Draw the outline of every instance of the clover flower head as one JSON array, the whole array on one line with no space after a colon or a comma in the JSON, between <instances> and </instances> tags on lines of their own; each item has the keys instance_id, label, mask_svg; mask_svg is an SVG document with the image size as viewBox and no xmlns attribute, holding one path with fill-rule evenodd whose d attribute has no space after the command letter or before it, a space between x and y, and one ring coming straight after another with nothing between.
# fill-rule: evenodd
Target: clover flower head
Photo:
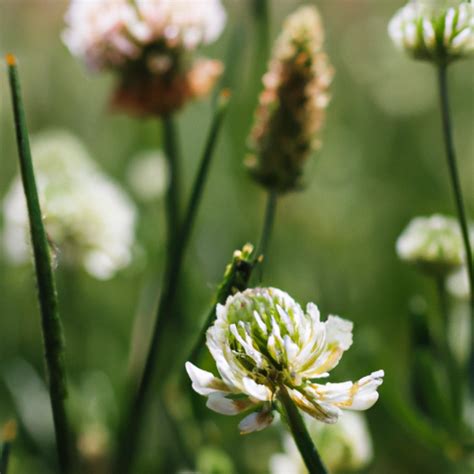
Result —
<instances>
[{"instance_id":1,"label":"clover flower head","mask_svg":"<svg viewBox=\"0 0 474 474\"><path fill-rule=\"evenodd\" d=\"M327 376L329 371L335 367L344 353L352 345L352 323L336 316L329 316L326 322L320 321L319 311L313 303L308 304L305 312L286 292L273 288L255 288L246 290L229 297L224 305L218 305L216 321L207 333L207 345L216 363L221 379L187 361L186 368L196 392L208 397L207 406L218 413L232 415L247 411L252 412L240 422L239 428L242 434L260 430L271 424L279 392L283 387L298 407L316 419L326 423L335 423L341 414L341 409L364 410L371 407L378 398L377 388L382 383L384 372L379 370L355 382L319 384L318 380Z\"/></svg>"},{"instance_id":2,"label":"clover flower head","mask_svg":"<svg viewBox=\"0 0 474 474\"><path fill-rule=\"evenodd\" d=\"M46 231L57 254L59 262L72 266L82 266L93 276L99 279L110 279L118 270L127 266L131 262L136 214L135 206L120 187L98 169L79 140L67 132L61 131L48 131L32 139L32 152ZM5 226L3 236L3 242L6 255L13 263L22 263L28 261L29 256L28 235L29 226L25 200L20 178L16 176L4 200Z\"/></svg>"},{"instance_id":3,"label":"clover flower head","mask_svg":"<svg viewBox=\"0 0 474 474\"><path fill-rule=\"evenodd\" d=\"M65 18L67 26L63 34L63 40L73 54L83 60L90 69L98 71L111 70L119 75L119 83L112 101L113 105L128 112L139 115L165 115L178 109L191 99L200 97L208 93L221 73L223 67L221 62L203 58L193 59L191 54L200 46L215 41L223 30L226 20L226 14L220 0L95 0L72 0Z\"/></svg>"},{"instance_id":4,"label":"clover flower head","mask_svg":"<svg viewBox=\"0 0 474 474\"><path fill-rule=\"evenodd\" d=\"M429 217L417 217L412 220L397 240L396 249L399 257L404 261L415 264L423 271L429 274L438 275L446 275L461 265L464 259L464 254L461 233L457 221L453 218L437 214Z\"/></svg>"},{"instance_id":5,"label":"clover flower head","mask_svg":"<svg viewBox=\"0 0 474 474\"><path fill-rule=\"evenodd\" d=\"M415 0L402 7L395 15L389 23L388 32L397 49L404 50L416 59L432 61L445 64L457 59L469 56L474 53L474 4L470 2L421 0Z\"/></svg>"},{"instance_id":6,"label":"clover flower head","mask_svg":"<svg viewBox=\"0 0 474 474\"><path fill-rule=\"evenodd\" d=\"M328 88L333 78L333 70L323 49L324 31L318 11L312 6L305 6L300 8L286 19L282 31L275 44L267 73L263 77L264 89L260 96L255 118L255 123L249 138L250 153L246 160L246 164L251 174L259 183L268 188L282 193L299 188L304 164L312 151L319 146L316 135L323 125L325 111L330 99Z\"/></svg>"},{"instance_id":7,"label":"clover flower head","mask_svg":"<svg viewBox=\"0 0 474 474\"><path fill-rule=\"evenodd\" d=\"M305 415L308 430L323 458L328 469L333 473L364 469L373 459L373 445L365 417L360 413L346 411L340 418L339 422L333 425L323 424ZM293 439L289 434L285 433L283 440L284 452L275 454L270 458L269 468L270 474L306 474L307 470L296 445Z\"/></svg>"}]
</instances>

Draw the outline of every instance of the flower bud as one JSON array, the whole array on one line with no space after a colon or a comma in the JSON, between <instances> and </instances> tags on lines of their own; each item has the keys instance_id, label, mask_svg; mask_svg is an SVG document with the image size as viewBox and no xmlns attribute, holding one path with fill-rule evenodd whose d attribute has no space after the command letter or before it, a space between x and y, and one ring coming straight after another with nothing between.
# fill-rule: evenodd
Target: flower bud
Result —
<instances>
[{"instance_id":1,"label":"flower bud","mask_svg":"<svg viewBox=\"0 0 474 474\"><path fill-rule=\"evenodd\" d=\"M474 53L474 3L466 2L439 0L419 0L410 2L398 11L389 23L388 31L390 36L395 44L400 50L404 50L416 59L432 61L441 64L446 64L454 60L469 56Z\"/></svg>"},{"instance_id":2,"label":"flower bud","mask_svg":"<svg viewBox=\"0 0 474 474\"><path fill-rule=\"evenodd\" d=\"M315 7L307 6L300 8L286 19L282 31L275 44L267 73L263 77L264 89L260 96L254 124L249 140L250 150L246 163L253 177L261 184L271 190L282 193L300 188L304 164L312 151L319 146L315 135L323 125L325 109L329 101L328 89L333 76L333 70L326 55L322 50L324 33L320 17Z\"/></svg>"}]
</instances>

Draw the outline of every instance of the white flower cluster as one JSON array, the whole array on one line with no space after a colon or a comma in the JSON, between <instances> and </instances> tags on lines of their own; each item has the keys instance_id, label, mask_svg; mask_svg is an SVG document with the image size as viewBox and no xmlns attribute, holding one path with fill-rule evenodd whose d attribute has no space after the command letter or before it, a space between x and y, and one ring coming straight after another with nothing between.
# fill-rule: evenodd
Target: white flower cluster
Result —
<instances>
[{"instance_id":1,"label":"white flower cluster","mask_svg":"<svg viewBox=\"0 0 474 474\"><path fill-rule=\"evenodd\" d=\"M263 429L273 421L273 412L280 390L285 389L299 408L318 420L328 423L335 423L341 414L341 409L364 410L370 408L378 399L377 389L383 381L384 372L380 370L354 382L318 384L315 380L329 376L328 372L336 366L343 354L352 345L352 323L335 316L329 316L326 322L321 322L319 311L313 303L308 304L305 312L286 292L273 288L253 288L229 297L224 305L217 305L217 320L207 333L207 345L216 363L221 379L187 362L186 367L196 392L208 397L207 406L218 413L232 415L247 411L251 413L238 425L242 434Z\"/></svg>"},{"instance_id":2,"label":"white flower cluster","mask_svg":"<svg viewBox=\"0 0 474 474\"><path fill-rule=\"evenodd\" d=\"M390 22L388 30L390 36L397 47L408 52L417 59L440 61L445 63L455 59L474 54L474 4L470 2L458 2L454 1L438 3L425 0L417 0L409 3L398 11Z\"/></svg>"},{"instance_id":3,"label":"white flower cluster","mask_svg":"<svg viewBox=\"0 0 474 474\"><path fill-rule=\"evenodd\" d=\"M208 44L217 39L225 26L226 14L220 0L72 0L66 16L67 27L63 34L63 40L74 55L81 57L89 67L96 70L121 67L129 61L137 59L141 55L144 48L160 41L167 47L192 50L203 44Z\"/></svg>"},{"instance_id":4,"label":"white flower cluster","mask_svg":"<svg viewBox=\"0 0 474 474\"><path fill-rule=\"evenodd\" d=\"M99 170L82 145L74 136L62 131L52 131L41 134L32 141L32 152L46 230L53 245L57 248L59 260L67 264L81 265L93 276L100 279L108 279L117 271L128 265L131 259L136 215L136 208L121 188ZM30 253L28 245L29 239L28 232L29 226L25 200L19 175L13 182L4 202L5 226L3 236L4 248L7 256L12 262L21 263L27 261Z\"/></svg>"},{"instance_id":5,"label":"white flower cluster","mask_svg":"<svg viewBox=\"0 0 474 474\"><path fill-rule=\"evenodd\" d=\"M309 417L305 417L308 430L318 449L329 471L333 473L364 469L370 463L373 457L373 447L371 438L365 418L362 414L353 412L344 412L337 424L333 425L323 424ZM284 453L278 453L270 457L270 474L306 474L307 470L293 438L286 433L283 440Z\"/></svg>"},{"instance_id":6,"label":"white flower cluster","mask_svg":"<svg viewBox=\"0 0 474 474\"><path fill-rule=\"evenodd\" d=\"M396 247L397 252L400 258L405 261L416 264L424 271L438 275L445 275L451 272L463 264L464 259L464 255L462 238L458 222L453 218L436 214L429 217L417 217L412 220L397 240Z\"/></svg>"}]
</instances>

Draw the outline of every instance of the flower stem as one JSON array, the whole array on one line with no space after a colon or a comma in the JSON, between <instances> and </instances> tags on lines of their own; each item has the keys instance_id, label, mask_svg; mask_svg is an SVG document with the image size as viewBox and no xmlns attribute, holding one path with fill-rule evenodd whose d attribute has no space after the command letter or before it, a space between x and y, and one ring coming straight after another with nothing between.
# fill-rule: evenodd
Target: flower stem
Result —
<instances>
[{"instance_id":1,"label":"flower stem","mask_svg":"<svg viewBox=\"0 0 474 474\"><path fill-rule=\"evenodd\" d=\"M70 442L71 434L66 412L65 402L67 397L67 390L66 373L64 363L64 341L62 327L59 315L56 289L47 237L43 223L32 160L27 127L16 61L14 55L7 55L8 70L12 99L21 175L28 211L38 290L47 375L55 432L60 472L65 473L69 471L71 462Z\"/></svg>"},{"instance_id":2,"label":"flower stem","mask_svg":"<svg viewBox=\"0 0 474 474\"><path fill-rule=\"evenodd\" d=\"M441 64L438 69L438 76L439 92L441 112L446 155L450 178L459 222L463 239L470 291L471 329L471 347L470 366L471 376L474 377L474 343L474 308L474 272L472 252L469 235L468 224L462 194L461 186L457 166L453 135L448 92L447 75L447 65ZM471 388L474 392L474 383L471 383Z\"/></svg>"},{"instance_id":3,"label":"flower stem","mask_svg":"<svg viewBox=\"0 0 474 474\"><path fill-rule=\"evenodd\" d=\"M278 195L275 191L268 191L266 207L264 220L262 232L255 256L255 258L261 260L260 273L260 281L263 277L263 264L266 258L267 253L273 228L275 218Z\"/></svg>"},{"instance_id":4,"label":"flower stem","mask_svg":"<svg viewBox=\"0 0 474 474\"><path fill-rule=\"evenodd\" d=\"M169 237L169 243L162 288L151 340L141 377L137 389L125 418L120 435L117 457L116 472L125 473L130 472L137 445L147 397L155 370L159 348L162 344L166 326L172 314L176 298L182 262L202 196L217 141L218 135L228 106L228 95L224 95L215 112L189 202L182 228L177 231L172 228L176 223L175 216L168 215ZM169 200L167 207L167 214L176 211L176 189L169 192ZM170 119L164 119L165 137L171 138L174 134ZM170 154L177 150L171 139L166 148ZM171 178L170 187L176 187L178 183L176 176Z\"/></svg>"},{"instance_id":5,"label":"flower stem","mask_svg":"<svg viewBox=\"0 0 474 474\"><path fill-rule=\"evenodd\" d=\"M444 357L450 381L450 392L452 407L452 412L455 415L456 421L460 421L462 414L463 397L462 382L462 376L459 365L455 358L450 346L448 336L448 331L449 311L444 278L436 278L436 285L442 319L438 329L440 350Z\"/></svg>"},{"instance_id":6,"label":"flower stem","mask_svg":"<svg viewBox=\"0 0 474 474\"><path fill-rule=\"evenodd\" d=\"M294 403L290 397L285 386L282 385L279 392L278 399L282 405L285 417L297 446L302 456L306 466L310 474L327 474L328 472L307 430L302 417Z\"/></svg>"},{"instance_id":7,"label":"flower stem","mask_svg":"<svg viewBox=\"0 0 474 474\"><path fill-rule=\"evenodd\" d=\"M180 189L181 185L180 172L180 158L178 149L176 125L172 116L166 116L162 119L163 135L163 145L166 158L168 163L169 183L166 195L166 212L168 235L168 252L172 252L172 248L176 244L178 237L180 221Z\"/></svg>"}]
</instances>

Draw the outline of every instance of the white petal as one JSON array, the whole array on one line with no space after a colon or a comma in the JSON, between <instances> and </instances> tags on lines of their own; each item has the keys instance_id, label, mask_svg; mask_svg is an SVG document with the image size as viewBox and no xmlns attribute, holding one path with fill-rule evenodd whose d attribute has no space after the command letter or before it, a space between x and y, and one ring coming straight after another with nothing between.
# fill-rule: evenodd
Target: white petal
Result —
<instances>
[{"instance_id":1,"label":"white petal","mask_svg":"<svg viewBox=\"0 0 474 474\"><path fill-rule=\"evenodd\" d=\"M262 401L271 401L272 397L272 393L270 389L264 385L258 384L255 381L248 377L243 377L243 385L245 390L248 395L254 399Z\"/></svg>"},{"instance_id":2,"label":"white petal","mask_svg":"<svg viewBox=\"0 0 474 474\"><path fill-rule=\"evenodd\" d=\"M313 323L319 323L320 321L320 312L316 304L310 302L310 303L307 304L306 309L306 313L310 316Z\"/></svg>"},{"instance_id":3,"label":"white petal","mask_svg":"<svg viewBox=\"0 0 474 474\"><path fill-rule=\"evenodd\" d=\"M353 323L337 316L330 315L325 323L326 331L326 336L327 344L334 344L339 346L344 351L349 349L353 341L352 337Z\"/></svg>"},{"instance_id":4,"label":"white petal","mask_svg":"<svg viewBox=\"0 0 474 474\"><path fill-rule=\"evenodd\" d=\"M341 415L341 410L336 406L326 403L322 403L314 397L310 395L304 395L299 390L289 389L288 391L292 399L300 409L319 421L330 424L336 423Z\"/></svg>"},{"instance_id":5,"label":"white petal","mask_svg":"<svg viewBox=\"0 0 474 474\"><path fill-rule=\"evenodd\" d=\"M426 20L423 20L422 26L423 30L423 34L425 45L431 48L435 47L436 41L436 36L433 25L430 21Z\"/></svg>"},{"instance_id":6,"label":"white petal","mask_svg":"<svg viewBox=\"0 0 474 474\"><path fill-rule=\"evenodd\" d=\"M201 395L207 395L218 392L225 393L229 393L232 391L223 381L216 377L211 373L203 370L197 367L193 364L189 362L186 362L185 367L189 376L192 381L192 388Z\"/></svg>"},{"instance_id":7,"label":"white petal","mask_svg":"<svg viewBox=\"0 0 474 474\"><path fill-rule=\"evenodd\" d=\"M208 399L206 405L208 408L218 413L229 416L238 414L246 410L255 405L254 403L247 398L243 399L235 400L227 398L221 394L211 394Z\"/></svg>"},{"instance_id":8,"label":"white petal","mask_svg":"<svg viewBox=\"0 0 474 474\"><path fill-rule=\"evenodd\" d=\"M329 383L325 385L314 384L307 388L308 392L317 400L321 403L327 403L344 409L361 410L365 410L374 405L378 398L377 388L383 383L384 371L380 370L365 377L354 383L350 382L338 383Z\"/></svg>"},{"instance_id":9,"label":"white petal","mask_svg":"<svg viewBox=\"0 0 474 474\"><path fill-rule=\"evenodd\" d=\"M249 415L242 420L239 424L239 429L241 434L246 434L257 431L261 431L270 425L274 419L273 415L271 411L262 411L258 412L255 412Z\"/></svg>"}]
</instances>

